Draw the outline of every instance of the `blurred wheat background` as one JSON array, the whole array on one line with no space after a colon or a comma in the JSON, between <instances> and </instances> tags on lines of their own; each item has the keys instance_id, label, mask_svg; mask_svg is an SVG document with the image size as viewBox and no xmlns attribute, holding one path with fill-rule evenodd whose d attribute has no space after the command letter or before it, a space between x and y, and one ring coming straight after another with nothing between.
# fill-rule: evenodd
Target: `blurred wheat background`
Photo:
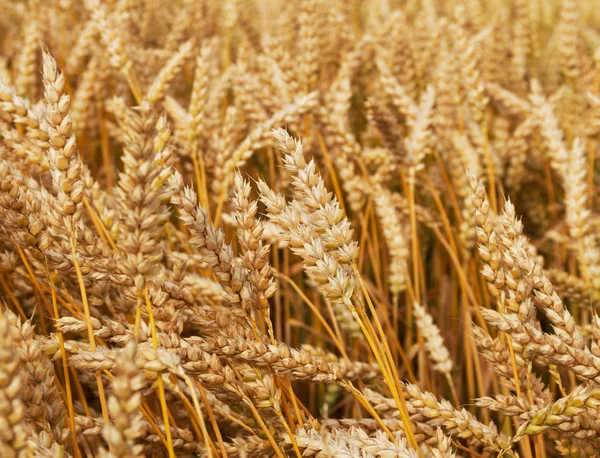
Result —
<instances>
[{"instance_id":1,"label":"blurred wheat background","mask_svg":"<svg viewBox=\"0 0 600 458\"><path fill-rule=\"evenodd\" d=\"M514 457L597 456L600 445L600 271L599 166L600 126L600 6L596 0L43 0L0 0L0 454L1 458L58 457L230 457Z\"/></svg>"}]
</instances>

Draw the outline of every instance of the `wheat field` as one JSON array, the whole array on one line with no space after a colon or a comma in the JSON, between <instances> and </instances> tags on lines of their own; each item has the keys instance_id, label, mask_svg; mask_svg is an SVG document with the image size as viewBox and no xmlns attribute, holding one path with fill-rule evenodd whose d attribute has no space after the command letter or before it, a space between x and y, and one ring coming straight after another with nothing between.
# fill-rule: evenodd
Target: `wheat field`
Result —
<instances>
[{"instance_id":1,"label":"wheat field","mask_svg":"<svg viewBox=\"0 0 600 458\"><path fill-rule=\"evenodd\" d=\"M0 0L0 457L175 458L339 457L343 458L492 457L600 456L600 254L600 163L600 4L593 0Z\"/></svg>"}]
</instances>

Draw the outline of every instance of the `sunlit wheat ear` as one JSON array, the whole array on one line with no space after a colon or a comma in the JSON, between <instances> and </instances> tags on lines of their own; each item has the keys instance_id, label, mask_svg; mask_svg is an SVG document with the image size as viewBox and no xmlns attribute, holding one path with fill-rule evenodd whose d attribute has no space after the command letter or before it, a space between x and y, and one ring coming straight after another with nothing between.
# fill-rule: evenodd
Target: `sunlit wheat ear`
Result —
<instances>
[{"instance_id":1,"label":"sunlit wheat ear","mask_svg":"<svg viewBox=\"0 0 600 458\"><path fill-rule=\"evenodd\" d=\"M64 222L70 217L74 220L70 223L72 227L81 216L82 201L84 193L84 184L81 178L83 167L77 153L76 139L70 113L70 97L65 92L65 80L64 75L57 67L56 60L47 52L43 53L43 72L44 94L46 105L46 113L45 118L48 128L49 154L53 170L54 184L59 194L57 211L63 214Z\"/></svg>"},{"instance_id":2,"label":"sunlit wheat ear","mask_svg":"<svg viewBox=\"0 0 600 458\"><path fill-rule=\"evenodd\" d=\"M104 451L104 456L118 456L123 453L132 456L141 456L142 444L135 444L136 439L142 436L144 426L142 414L138 410L142 400L141 391L145 384L144 378L136 361L136 343L130 341L123 349L117 360L115 367L116 374L111 383L110 388L112 394L109 398L108 403L110 416L114 424L108 425L104 428L103 434L111 452Z\"/></svg>"},{"instance_id":3,"label":"sunlit wheat ear","mask_svg":"<svg viewBox=\"0 0 600 458\"><path fill-rule=\"evenodd\" d=\"M1 452L9 456L25 456L32 450L28 445L28 438L26 434L24 415L24 403L20 400L19 391L23 385L23 377L19 368L23 362L15 348L21 342L15 327L15 323L11 324L11 316L16 319L12 313L5 310L3 316L0 320L0 337L3 343L0 359L0 373L2 381L0 385L0 399L4 407L2 411L2 419L6 426L0 445Z\"/></svg>"}]
</instances>

